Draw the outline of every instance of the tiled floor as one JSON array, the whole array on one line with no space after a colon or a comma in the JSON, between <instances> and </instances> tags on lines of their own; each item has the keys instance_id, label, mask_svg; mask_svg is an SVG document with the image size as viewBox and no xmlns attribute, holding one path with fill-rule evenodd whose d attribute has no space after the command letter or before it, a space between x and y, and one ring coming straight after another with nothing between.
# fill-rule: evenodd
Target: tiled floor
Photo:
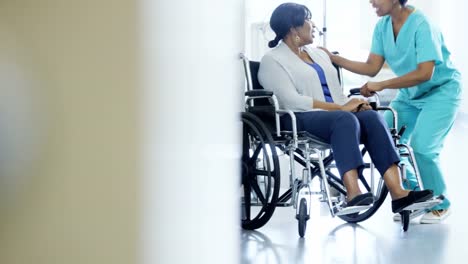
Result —
<instances>
[{"instance_id":1,"label":"tiled floor","mask_svg":"<svg viewBox=\"0 0 468 264\"><path fill-rule=\"evenodd\" d=\"M301 239L298 235L294 209L290 208L277 208L271 220L263 227L255 231L241 231L241 257L242 263L352 263L360 264L399 263L425 264L446 263L468 263L468 190L468 174L464 168L464 164L468 163L468 121L459 119L447 139L442 156L442 162L446 176L449 194L452 204L452 214L443 224L431 225L418 224L418 219L412 220L408 232L402 232L400 223L393 222L389 197L378 212L368 220L359 224L348 224L338 218L332 218L329 214L327 206L316 199L312 206L311 218L308 222L305 237Z\"/></svg>"}]
</instances>

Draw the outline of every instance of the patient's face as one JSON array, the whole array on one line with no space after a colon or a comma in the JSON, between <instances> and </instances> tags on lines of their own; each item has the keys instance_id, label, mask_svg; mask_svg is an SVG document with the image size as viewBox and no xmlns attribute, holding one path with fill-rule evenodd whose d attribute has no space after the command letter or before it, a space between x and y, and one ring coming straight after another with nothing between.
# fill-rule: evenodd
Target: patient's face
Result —
<instances>
[{"instance_id":1,"label":"patient's face","mask_svg":"<svg viewBox=\"0 0 468 264\"><path fill-rule=\"evenodd\" d=\"M393 7L394 3L394 1L392 0L369 0L370 3L375 10L376 14L380 17L389 14Z\"/></svg>"},{"instance_id":2,"label":"patient's face","mask_svg":"<svg viewBox=\"0 0 468 264\"><path fill-rule=\"evenodd\" d=\"M314 34L315 30L315 24L310 20L306 20L304 23L304 25L298 28L297 27L298 34L302 41L303 42L302 45L305 45L313 43Z\"/></svg>"}]
</instances>

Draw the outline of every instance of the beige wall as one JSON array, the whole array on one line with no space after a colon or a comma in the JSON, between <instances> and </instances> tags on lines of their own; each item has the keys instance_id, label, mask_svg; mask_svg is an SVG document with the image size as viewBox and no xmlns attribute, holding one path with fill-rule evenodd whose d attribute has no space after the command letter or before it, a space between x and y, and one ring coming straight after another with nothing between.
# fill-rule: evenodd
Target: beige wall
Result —
<instances>
[{"instance_id":1,"label":"beige wall","mask_svg":"<svg viewBox=\"0 0 468 264\"><path fill-rule=\"evenodd\" d=\"M111 263L136 263L138 214L138 152L136 51L136 2L128 0L0 0L0 35L2 51L12 54L18 64L34 80L31 84L32 94L22 96L35 96L35 119L44 125L36 131L41 134L40 141L35 150L39 154L31 169L21 171L22 185L16 185L17 190L0 202L0 264L30 263L38 264Z\"/></svg>"}]
</instances>

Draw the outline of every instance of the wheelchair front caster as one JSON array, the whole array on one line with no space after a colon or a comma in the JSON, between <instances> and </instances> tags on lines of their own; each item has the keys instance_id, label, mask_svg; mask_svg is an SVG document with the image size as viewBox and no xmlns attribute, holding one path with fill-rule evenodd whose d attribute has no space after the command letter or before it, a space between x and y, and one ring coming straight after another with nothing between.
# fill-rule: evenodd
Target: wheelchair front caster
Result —
<instances>
[{"instance_id":1,"label":"wheelchair front caster","mask_svg":"<svg viewBox=\"0 0 468 264\"><path fill-rule=\"evenodd\" d=\"M307 203L305 198L303 198L300 200L299 207L299 213L296 217L298 220L298 227L299 235L301 238L304 237L307 223L307 221L309 218L309 216L307 212Z\"/></svg>"},{"instance_id":2,"label":"wheelchair front caster","mask_svg":"<svg viewBox=\"0 0 468 264\"><path fill-rule=\"evenodd\" d=\"M408 230L410 219L410 212L409 210L405 210L401 212L400 212L402 223L404 233L405 232Z\"/></svg>"}]
</instances>

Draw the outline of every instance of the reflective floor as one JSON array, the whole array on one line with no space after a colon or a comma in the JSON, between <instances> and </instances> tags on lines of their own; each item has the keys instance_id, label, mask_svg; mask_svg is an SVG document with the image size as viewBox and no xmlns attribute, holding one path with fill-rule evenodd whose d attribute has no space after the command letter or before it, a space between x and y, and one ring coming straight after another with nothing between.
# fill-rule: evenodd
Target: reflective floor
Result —
<instances>
[{"instance_id":1,"label":"reflective floor","mask_svg":"<svg viewBox=\"0 0 468 264\"><path fill-rule=\"evenodd\" d=\"M318 197L314 198L311 213L311 218L307 223L307 230L304 238L299 238L297 228L297 221L294 216L295 212L293 208L277 208L271 220L263 227L255 231L241 231L241 263L355 263L359 264L398 263L430 264L435 263L468 263L468 174L464 168L464 164L468 163L468 119L459 118L447 139L441 159L446 176L446 182L448 186L448 194L452 203L452 214L442 224L430 225L418 223L419 218L412 219L408 232L403 232L399 222L393 222L389 196L377 213L368 220L358 224L348 224L338 218L332 218L326 205L318 201Z\"/></svg>"}]
</instances>

